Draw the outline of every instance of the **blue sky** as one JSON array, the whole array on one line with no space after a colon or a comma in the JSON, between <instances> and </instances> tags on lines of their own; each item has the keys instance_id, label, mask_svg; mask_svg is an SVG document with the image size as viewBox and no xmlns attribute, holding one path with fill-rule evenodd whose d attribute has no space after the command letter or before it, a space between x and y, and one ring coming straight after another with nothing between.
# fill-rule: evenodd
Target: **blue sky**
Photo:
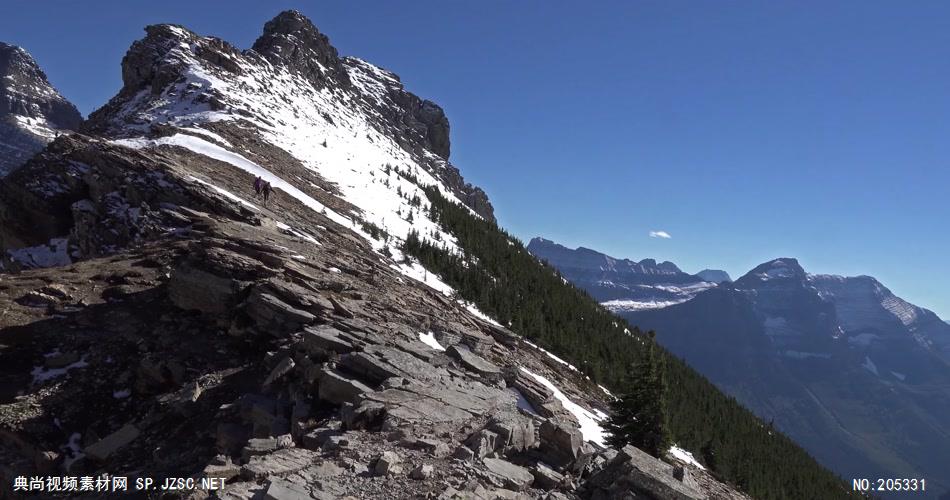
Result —
<instances>
[{"instance_id":1,"label":"blue sky","mask_svg":"<svg viewBox=\"0 0 950 500\"><path fill-rule=\"evenodd\" d=\"M265 21L287 7L307 13L343 54L358 56L399 73L411 91L442 104L452 123L453 160L468 179L487 189L502 224L524 240L539 234L571 246L584 245L621 257L670 259L689 272L712 266L738 275L773 257L794 256L811 272L874 275L897 294L950 318L950 230L950 3L934 1L631 1L599 2L593 7L562 1L402 2L174 1L16 2L0 15L0 40L22 45L34 54L54 84L86 114L102 104L120 88L119 61L146 24L171 21L249 48ZM650 237L650 231L666 231L672 238Z\"/></svg>"}]
</instances>

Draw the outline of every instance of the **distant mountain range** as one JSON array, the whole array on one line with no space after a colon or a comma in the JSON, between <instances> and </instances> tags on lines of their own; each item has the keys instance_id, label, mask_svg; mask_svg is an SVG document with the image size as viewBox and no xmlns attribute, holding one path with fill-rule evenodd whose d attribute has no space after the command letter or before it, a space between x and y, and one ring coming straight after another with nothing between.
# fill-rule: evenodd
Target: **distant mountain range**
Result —
<instances>
[{"instance_id":1,"label":"distant mountain range","mask_svg":"<svg viewBox=\"0 0 950 500\"><path fill-rule=\"evenodd\" d=\"M541 238L533 238L526 247L532 254L554 266L567 280L584 289L596 299L615 312L658 308L684 302L702 291L715 286L718 282L730 280L726 271L705 270L695 275L686 273L671 262L666 261L658 263L653 259L644 259L638 262L626 259L618 259L587 248L570 249L552 241Z\"/></svg>"},{"instance_id":2,"label":"distant mountain range","mask_svg":"<svg viewBox=\"0 0 950 500\"><path fill-rule=\"evenodd\" d=\"M924 477L936 495L950 489L950 341L950 326L930 311L901 300L872 276L848 277L807 273L795 259L783 258L766 262L735 281L706 287L685 300L662 307L614 310L641 328L655 330L661 343L766 420L770 421L844 477ZM545 249L558 246L552 242L529 245L570 280L596 297L603 297L603 285L583 273L565 257L552 259ZM585 255L603 255L592 250L577 249Z\"/></svg>"}]
</instances>

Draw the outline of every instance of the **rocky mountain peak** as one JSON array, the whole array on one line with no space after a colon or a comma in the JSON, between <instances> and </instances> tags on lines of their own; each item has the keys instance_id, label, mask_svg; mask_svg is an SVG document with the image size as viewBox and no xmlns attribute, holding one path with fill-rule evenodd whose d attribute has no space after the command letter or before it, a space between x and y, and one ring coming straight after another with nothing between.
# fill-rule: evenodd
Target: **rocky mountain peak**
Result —
<instances>
[{"instance_id":1,"label":"rocky mountain peak","mask_svg":"<svg viewBox=\"0 0 950 500\"><path fill-rule=\"evenodd\" d=\"M18 115L23 117L44 120L54 128L72 130L82 121L82 117L76 108L56 91L49 82L46 75L28 52L22 48L0 42L0 117L8 115Z\"/></svg>"},{"instance_id":2,"label":"rocky mountain peak","mask_svg":"<svg viewBox=\"0 0 950 500\"><path fill-rule=\"evenodd\" d=\"M804 282L808 275L795 258L778 258L759 265L745 275L738 279L735 283L738 288L754 288L758 286L772 282L786 283L795 282Z\"/></svg>"},{"instance_id":3,"label":"rocky mountain peak","mask_svg":"<svg viewBox=\"0 0 950 500\"><path fill-rule=\"evenodd\" d=\"M722 270L709 269L705 269L695 274L705 281L715 283L719 283L732 281L730 276L727 272Z\"/></svg>"},{"instance_id":4,"label":"rocky mountain peak","mask_svg":"<svg viewBox=\"0 0 950 500\"><path fill-rule=\"evenodd\" d=\"M30 54L23 48L0 42L0 176L22 164L62 131L77 129L83 118L78 110L52 87L43 71Z\"/></svg>"},{"instance_id":5,"label":"rocky mountain peak","mask_svg":"<svg viewBox=\"0 0 950 500\"><path fill-rule=\"evenodd\" d=\"M252 48L272 63L285 65L297 71L319 88L334 84L344 87L350 86L349 77L342 64L335 47L331 45L328 37L320 32L308 18L296 10L288 10L281 13L265 24L262 36L257 39Z\"/></svg>"}]
</instances>

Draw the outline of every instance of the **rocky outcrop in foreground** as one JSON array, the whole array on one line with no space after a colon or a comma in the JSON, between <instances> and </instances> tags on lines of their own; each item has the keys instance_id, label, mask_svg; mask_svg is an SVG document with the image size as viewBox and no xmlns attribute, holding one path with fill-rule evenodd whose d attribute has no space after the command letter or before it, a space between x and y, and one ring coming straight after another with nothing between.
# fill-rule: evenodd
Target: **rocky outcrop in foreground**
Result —
<instances>
[{"instance_id":1,"label":"rocky outcrop in foreground","mask_svg":"<svg viewBox=\"0 0 950 500\"><path fill-rule=\"evenodd\" d=\"M30 337L5 347L4 357L15 361L4 371L5 403L0 408L4 485L17 475L52 470L73 474L186 475L222 478L228 483L217 495L224 498L340 498L348 495L358 498L615 498L634 491L646 498L707 498L693 475L703 471L667 465L634 449L608 450L586 443L575 419L545 386L526 376L521 366L546 375L572 392L592 389L582 380L561 375L544 356L504 329L465 314L443 296L428 289L401 283L396 272L363 255L361 246L330 227L322 242L338 250L329 254L263 220L259 226L179 206L166 206L170 220L181 225L174 234L109 258L89 260L59 269L37 270L6 278L0 301L6 314L3 338ZM419 340L421 331L430 332L447 350L439 350Z\"/></svg>"}]
</instances>

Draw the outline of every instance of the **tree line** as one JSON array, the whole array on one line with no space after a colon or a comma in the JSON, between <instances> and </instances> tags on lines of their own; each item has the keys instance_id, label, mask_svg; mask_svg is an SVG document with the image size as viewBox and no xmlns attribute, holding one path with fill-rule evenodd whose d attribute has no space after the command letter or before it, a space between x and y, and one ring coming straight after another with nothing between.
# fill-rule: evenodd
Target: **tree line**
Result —
<instances>
[{"instance_id":1,"label":"tree line","mask_svg":"<svg viewBox=\"0 0 950 500\"><path fill-rule=\"evenodd\" d=\"M474 215L469 209L443 197L435 188L426 188L429 216L457 239L459 250L449 251L445 244L411 231L404 243L404 252L441 277L463 298L513 331L574 364L583 373L632 403L625 408L617 402L612 409L614 416L607 424L608 430L622 433L623 415L659 413L662 433L644 439L655 443L655 455L672 440L706 465L718 478L760 499L812 499L857 498L839 477L821 465L786 436L768 426L682 361L655 343L651 337L605 309L582 290L566 282L556 270L532 256L519 241L492 222ZM656 381L653 387L634 388L639 378Z\"/></svg>"}]
</instances>

